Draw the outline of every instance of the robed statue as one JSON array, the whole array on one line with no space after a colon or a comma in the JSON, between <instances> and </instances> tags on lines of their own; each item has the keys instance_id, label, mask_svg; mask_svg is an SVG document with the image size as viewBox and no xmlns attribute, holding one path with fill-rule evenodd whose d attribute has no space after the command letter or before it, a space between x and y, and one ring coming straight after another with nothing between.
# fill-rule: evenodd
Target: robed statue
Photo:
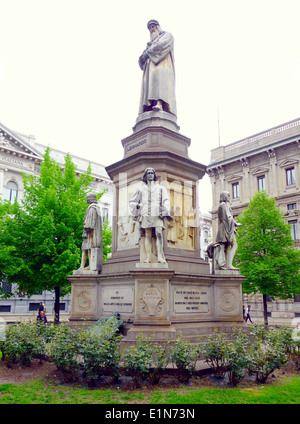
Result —
<instances>
[{"instance_id":1,"label":"robed statue","mask_svg":"<svg viewBox=\"0 0 300 424\"><path fill-rule=\"evenodd\" d=\"M213 270L237 270L233 265L233 261L237 248L237 244L235 235L236 233L236 229L240 224L237 223L234 218L230 206L230 193L224 190L220 195L220 202L218 210L218 230L215 243L209 244L207 251L209 257L213 259Z\"/></svg>"},{"instance_id":2,"label":"robed statue","mask_svg":"<svg viewBox=\"0 0 300 424\"><path fill-rule=\"evenodd\" d=\"M147 25L150 35L150 42L148 42L145 50L139 58L139 65L143 72L143 76L141 90L141 96L139 110L139 114L152 110L168 112L176 116L177 114L176 106L175 89L174 45L174 39L172 34L161 30L159 23L155 20L150 20Z\"/></svg>"},{"instance_id":3,"label":"robed statue","mask_svg":"<svg viewBox=\"0 0 300 424\"><path fill-rule=\"evenodd\" d=\"M84 219L83 229L83 233L81 265L78 271L87 270L100 273L102 269L103 255L102 230L102 224L101 211L97 201L96 195L93 193L87 193L87 202L89 205L86 211ZM88 258L90 263L85 267Z\"/></svg>"}]
</instances>

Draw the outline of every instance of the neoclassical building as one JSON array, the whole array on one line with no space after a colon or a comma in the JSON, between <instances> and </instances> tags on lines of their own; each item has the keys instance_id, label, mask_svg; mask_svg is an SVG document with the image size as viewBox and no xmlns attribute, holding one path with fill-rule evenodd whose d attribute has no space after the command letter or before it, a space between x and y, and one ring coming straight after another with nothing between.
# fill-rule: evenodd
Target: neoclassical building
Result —
<instances>
[{"instance_id":1,"label":"neoclassical building","mask_svg":"<svg viewBox=\"0 0 300 424\"><path fill-rule=\"evenodd\" d=\"M22 173L38 175L40 171L40 167L46 147L48 147L37 142L34 136L22 134L11 130L0 123L0 197L12 202L16 199L20 202L24 195L24 190ZM91 163L92 175L94 179L91 184L91 189L96 192L101 192L105 186L106 192L101 198L99 204L101 208L102 216L103 220L112 220L114 187L106 172L104 165L75 156L70 152L73 162L77 167L77 175L87 170L89 163ZM54 297L53 293L44 291L30 298L15 296L9 299L4 300L0 300L0 314L7 313L18 315L19 314L34 313L40 301L44 302L48 312L52 313ZM51 157L62 166L63 166L66 153L50 147L51 151ZM69 312L70 296L68 295L61 299L61 312ZM5 281L1 283L4 290L10 290Z\"/></svg>"},{"instance_id":2,"label":"neoclassical building","mask_svg":"<svg viewBox=\"0 0 300 424\"><path fill-rule=\"evenodd\" d=\"M207 170L210 177L213 201L212 210L212 220L213 236L215 237L217 229L217 211L221 192L225 190L231 194L231 206L234 217L238 215L248 206L250 200L258 190L266 190L269 196L275 198L277 206L283 211L287 222L290 226L292 236L295 242L295 246L300 247L299 224L300 194L300 118L293 120L230 144L211 150L211 160ZM300 309L299 296L295 296L294 301L283 302L270 299L268 306L269 315L275 320L290 319L300 317ZM257 316L261 315L262 308L260 295L245 297L245 304L250 299Z\"/></svg>"}]
</instances>

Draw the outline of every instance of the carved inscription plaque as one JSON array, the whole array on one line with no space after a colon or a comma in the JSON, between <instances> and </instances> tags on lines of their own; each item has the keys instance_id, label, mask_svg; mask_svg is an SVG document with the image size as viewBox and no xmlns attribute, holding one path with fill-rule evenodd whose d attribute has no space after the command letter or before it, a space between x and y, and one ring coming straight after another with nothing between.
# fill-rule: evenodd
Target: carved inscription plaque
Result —
<instances>
[{"instance_id":1,"label":"carved inscription plaque","mask_svg":"<svg viewBox=\"0 0 300 424\"><path fill-rule=\"evenodd\" d=\"M174 290L174 311L176 314L199 313L209 313L208 291L207 287L189 286L190 287L184 286L179 287L177 286Z\"/></svg>"},{"instance_id":2,"label":"carved inscription plaque","mask_svg":"<svg viewBox=\"0 0 300 424\"><path fill-rule=\"evenodd\" d=\"M104 312L118 312L122 313L126 312L130 313L133 312L133 307L134 297L132 288L115 288L107 287L103 288L102 299L102 307Z\"/></svg>"}]
</instances>

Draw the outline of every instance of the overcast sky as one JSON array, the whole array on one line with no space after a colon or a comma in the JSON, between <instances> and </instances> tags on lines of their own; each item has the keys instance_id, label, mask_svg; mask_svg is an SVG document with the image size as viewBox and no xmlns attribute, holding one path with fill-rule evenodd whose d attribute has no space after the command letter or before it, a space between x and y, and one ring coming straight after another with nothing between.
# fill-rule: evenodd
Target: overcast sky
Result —
<instances>
[{"instance_id":1,"label":"overcast sky","mask_svg":"<svg viewBox=\"0 0 300 424\"><path fill-rule=\"evenodd\" d=\"M151 19L158 20L163 30L172 32L175 39L176 88L178 122L181 133L192 140L189 153L192 160L208 165L210 158L210 150L218 146L219 138L222 146L299 117L300 81L300 57L299 32L300 0L148 0L0 0L1 21L0 30L0 122L15 131L34 135L38 142L107 165L111 164L123 158L122 139L130 135L137 117L142 73L138 65L138 59L150 37L146 24ZM207 210L210 202L206 176L203 191L206 205L199 208ZM220 123L218 132L218 109Z\"/></svg>"}]
</instances>

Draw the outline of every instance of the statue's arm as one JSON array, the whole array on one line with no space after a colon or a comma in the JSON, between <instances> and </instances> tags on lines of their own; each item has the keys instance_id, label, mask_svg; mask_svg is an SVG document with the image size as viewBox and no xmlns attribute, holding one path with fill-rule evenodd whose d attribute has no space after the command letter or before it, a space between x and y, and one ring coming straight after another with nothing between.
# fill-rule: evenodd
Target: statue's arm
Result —
<instances>
[{"instance_id":1,"label":"statue's arm","mask_svg":"<svg viewBox=\"0 0 300 424\"><path fill-rule=\"evenodd\" d=\"M172 34L167 32L165 32L157 41L153 40L155 41L146 49L146 53L150 58L156 65L166 58L166 57L171 51L173 47L174 43L174 39Z\"/></svg>"}]
</instances>

